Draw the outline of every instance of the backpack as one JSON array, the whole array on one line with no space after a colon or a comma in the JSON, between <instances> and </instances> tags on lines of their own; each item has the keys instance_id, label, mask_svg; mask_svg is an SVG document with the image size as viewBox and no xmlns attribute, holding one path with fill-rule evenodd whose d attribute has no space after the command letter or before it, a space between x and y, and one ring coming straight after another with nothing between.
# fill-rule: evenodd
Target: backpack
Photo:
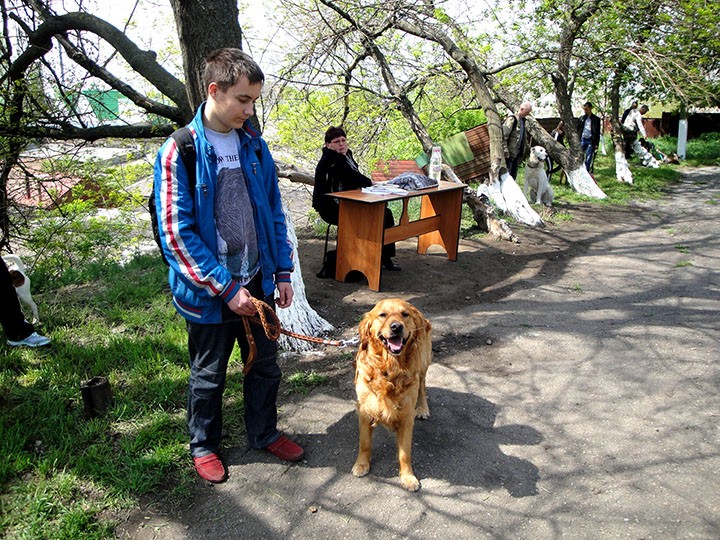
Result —
<instances>
[{"instance_id":1,"label":"backpack","mask_svg":"<svg viewBox=\"0 0 720 540\"><path fill-rule=\"evenodd\" d=\"M196 182L196 153L194 139L190 131L187 127L181 127L170 135L177 143L181 158L187 172L188 178L189 191L192 197L194 197ZM161 257L164 263L169 266L169 264L165 256L160 239L155 201L155 191L153 182L153 188L149 196L148 201L153 237L155 242L160 250Z\"/></svg>"},{"instance_id":2,"label":"backpack","mask_svg":"<svg viewBox=\"0 0 720 540\"><path fill-rule=\"evenodd\" d=\"M194 197L196 184L196 151L194 139L188 127L181 127L172 133L171 137L176 141L180 155L188 176L188 186L191 197ZM154 240L160 250L161 257L164 263L169 266L169 264L165 256L160 239L155 201L155 191L153 182L153 188L148 198L148 203L151 220L152 231ZM256 141L254 149L260 163L262 163L262 149Z\"/></svg>"}]
</instances>

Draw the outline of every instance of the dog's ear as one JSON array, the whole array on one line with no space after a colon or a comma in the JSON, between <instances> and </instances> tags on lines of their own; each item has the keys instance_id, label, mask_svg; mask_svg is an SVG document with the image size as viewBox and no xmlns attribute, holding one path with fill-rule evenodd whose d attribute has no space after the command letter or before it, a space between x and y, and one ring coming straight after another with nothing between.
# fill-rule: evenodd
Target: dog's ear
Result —
<instances>
[{"instance_id":1,"label":"dog's ear","mask_svg":"<svg viewBox=\"0 0 720 540\"><path fill-rule=\"evenodd\" d=\"M359 325L358 330L359 337L361 346L367 344L370 334L371 330L372 320L371 312L367 312L364 316Z\"/></svg>"},{"instance_id":2,"label":"dog's ear","mask_svg":"<svg viewBox=\"0 0 720 540\"><path fill-rule=\"evenodd\" d=\"M410 305L410 311L412 315L414 321L415 327L419 330L423 330L428 333L431 329L430 321L426 319L422 313L414 306Z\"/></svg>"}]
</instances>

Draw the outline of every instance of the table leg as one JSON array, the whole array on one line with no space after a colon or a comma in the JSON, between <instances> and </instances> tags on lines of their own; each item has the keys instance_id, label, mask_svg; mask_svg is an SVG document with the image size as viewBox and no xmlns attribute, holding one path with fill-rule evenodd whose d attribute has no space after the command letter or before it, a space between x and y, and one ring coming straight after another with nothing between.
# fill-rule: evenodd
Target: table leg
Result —
<instances>
[{"instance_id":1,"label":"table leg","mask_svg":"<svg viewBox=\"0 0 720 540\"><path fill-rule=\"evenodd\" d=\"M436 192L423 195L421 205L421 219L437 215L441 216L440 229L418 236L418 254L425 254L431 245L437 244L443 247L447 254L448 259L453 261L457 260L463 190L457 190Z\"/></svg>"},{"instance_id":2,"label":"table leg","mask_svg":"<svg viewBox=\"0 0 720 540\"><path fill-rule=\"evenodd\" d=\"M345 199L340 199L337 247L337 262L335 280L344 281L350 271L354 270L362 272L367 279L369 288L376 291L380 291L381 265L381 254L383 245L385 204L367 204Z\"/></svg>"}]
</instances>

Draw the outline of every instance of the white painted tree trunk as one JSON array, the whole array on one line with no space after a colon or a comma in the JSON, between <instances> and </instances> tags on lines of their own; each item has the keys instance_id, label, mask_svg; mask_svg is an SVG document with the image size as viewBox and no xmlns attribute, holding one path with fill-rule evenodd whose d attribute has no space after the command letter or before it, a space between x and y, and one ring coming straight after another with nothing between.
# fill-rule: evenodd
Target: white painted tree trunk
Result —
<instances>
[{"instance_id":1,"label":"white painted tree trunk","mask_svg":"<svg viewBox=\"0 0 720 540\"><path fill-rule=\"evenodd\" d=\"M534 227L544 226L544 222L537 212L530 206L523 192L516 182L514 178L505 171L499 175L499 179L488 184L480 184L478 191L478 196L483 192L495 206L505 213L510 215L516 220L524 224Z\"/></svg>"},{"instance_id":2,"label":"white painted tree trunk","mask_svg":"<svg viewBox=\"0 0 720 540\"><path fill-rule=\"evenodd\" d=\"M687 117L683 117L685 118L680 118L678 128L678 132L677 153L680 159L685 159L686 157L687 140L688 130L688 121Z\"/></svg>"},{"instance_id":3,"label":"white painted tree trunk","mask_svg":"<svg viewBox=\"0 0 720 540\"><path fill-rule=\"evenodd\" d=\"M332 325L324 319L310 306L306 296L297 247L298 243L292 219L286 219L289 240L293 246L294 271L292 273L292 284L294 292L294 297L291 306L287 308L278 308L276 312L282 326L285 330L304 335L318 337L334 329ZM299 352L311 350L318 345L311 342L281 335L278 342L283 349Z\"/></svg>"},{"instance_id":4,"label":"white painted tree trunk","mask_svg":"<svg viewBox=\"0 0 720 540\"><path fill-rule=\"evenodd\" d=\"M568 182L575 191L580 194L595 198L602 199L606 198L607 196L599 187L585 167L581 164L580 168L571 171L567 173Z\"/></svg>"},{"instance_id":5,"label":"white painted tree trunk","mask_svg":"<svg viewBox=\"0 0 720 540\"><path fill-rule=\"evenodd\" d=\"M629 184L633 184L633 176L630 170L623 150L615 150L616 177L617 181L624 182Z\"/></svg>"}]
</instances>

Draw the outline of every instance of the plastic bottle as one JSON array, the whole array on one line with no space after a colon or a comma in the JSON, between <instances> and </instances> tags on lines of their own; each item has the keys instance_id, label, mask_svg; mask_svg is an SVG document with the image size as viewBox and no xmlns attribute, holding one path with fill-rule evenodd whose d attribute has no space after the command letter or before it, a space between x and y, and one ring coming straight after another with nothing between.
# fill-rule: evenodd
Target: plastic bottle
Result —
<instances>
[{"instance_id":1,"label":"plastic bottle","mask_svg":"<svg viewBox=\"0 0 720 540\"><path fill-rule=\"evenodd\" d=\"M442 166L441 147L439 146L433 146L431 151L431 155L429 167L429 177L437 181L439 181L441 177Z\"/></svg>"}]
</instances>

